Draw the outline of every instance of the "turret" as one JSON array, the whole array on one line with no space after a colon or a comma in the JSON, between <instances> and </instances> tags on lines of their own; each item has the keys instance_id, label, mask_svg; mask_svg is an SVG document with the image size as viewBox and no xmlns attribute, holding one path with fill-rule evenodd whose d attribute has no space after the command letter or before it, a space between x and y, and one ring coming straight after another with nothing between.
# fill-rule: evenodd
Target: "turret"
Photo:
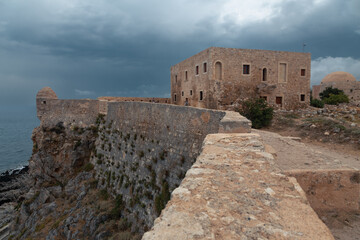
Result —
<instances>
[{"instance_id":1,"label":"turret","mask_svg":"<svg viewBox=\"0 0 360 240\"><path fill-rule=\"evenodd\" d=\"M54 91L49 87L44 87L38 92L36 96L37 114L38 117L41 121L41 118L50 107L49 104L49 100L54 99L58 99L58 98Z\"/></svg>"}]
</instances>

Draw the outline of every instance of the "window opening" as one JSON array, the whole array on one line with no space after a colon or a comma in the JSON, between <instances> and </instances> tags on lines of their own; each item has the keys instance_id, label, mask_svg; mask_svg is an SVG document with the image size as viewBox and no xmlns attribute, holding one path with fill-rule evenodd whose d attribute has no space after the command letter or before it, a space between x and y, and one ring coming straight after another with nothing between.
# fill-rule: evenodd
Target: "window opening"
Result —
<instances>
[{"instance_id":1,"label":"window opening","mask_svg":"<svg viewBox=\"0 0 360 240\"><path fill-rule=\"evenodd\" d=\"M250 74L250 65L246 64L244 64L243 67L243 74L247 75Z\"/></svg>"},{"instance_id":2,"label":"window opening","mask_svg":"<svg viewBox=\"0 0 360 240\"><path fill-rule=\"evenodd\" d=\"M305 94L301 94L300 97L300 99L303 103L305 100Z\"/></svg>"},{"instance_id":3,"label":"window opening","mask_svg":"<svg viewBox=\"0 0 360 240\"><path fill-rule=\"evenodd\" d=\"M196 66L196 75L200 74L199 73L199 66Z\"/></svg>"},{"instance_id":4,"label":"window opening","mask_svg":"<svg viewBox=\"0 0 360 240\"><path fill-rule=\"evenodd\" d=\"M203 63L203 72L206 73L207 71L207 63Z\"/></svg>"},{"instance_id":5,"label":"window opening","mask_svg":"<svg viewBox=\"0 0 360 240\"><path fill-rule=\"evenodd\" d=\"M188 80L188 73L189 72L185 71L185 80Z\"/></svg>"},{"instance_id":6,"label":"window opening","mask_svg":"<svg viewBox=\"0 0 360 240\"><path fill-rule=\"evenodd\" d=\"M177 100L177 97L175 93L174 95L174 102L178 101Z\"/></svg>"},{"instance_id":7,"label":"window opening","mask_svg":"<svg viewBox=\"0 0 360 240\"><path fill-rule=\"evenodd\" d=\"M193 90L190 90L190 94L191 96L193 92L191 91Z\"/></svg>"},{"instance_id":8,"label":"window opening","mask_svg":"<svg viewBox=\"0 0 360 240\"><path fill-rule=\"evenodd\" d=\"M182 91L182 96L184 96L184 91Z\"/></svg>"},{"instance_id":9,"label":"window opening","mask_svg":"<svg viewBox=\"0 0 360 240\"><path fill-rule=\"evenodd\" d=\"M264 68L263 69L262 81L267 81L267 70L268 69Z\"/></svg>"},{"instance_id":10,"label":"window opening","mask_svg":"<svg viewBox=\"0 0 360 240\"><path fill-rule=\"evenodd\" d=\"M200 91L200 101L203 100L203 91Z\"/></svg>"},{"instance_id":11,"label":"window opening","mask_svg":"<svg viewBox=\"0 0 360 240\"><path fill-rule=\"evenodd\" d=\"M215 67L215 76L216 80L221 80L222 78L222 64L220 62L216 62Z\"/></svg>"},{"instance_id":12,"label":"window opening","mask_svg":"<svg viewBox=\"0 0 360 240\"><path fill-rule=\"evenodd\" d=\"M282 106L282 97L276 97L276 104L280 106L281 108Z\"/></svg>"},{"instance_id":13,"label":"window opening","mask_svg":"<svg viewBox=\"0 0 360 240\"><path fill-rule=\"evenodd\" d=\"M301 69L301 76L305 76L306 74L306 69Z\"/></svg>"}]
</instances>

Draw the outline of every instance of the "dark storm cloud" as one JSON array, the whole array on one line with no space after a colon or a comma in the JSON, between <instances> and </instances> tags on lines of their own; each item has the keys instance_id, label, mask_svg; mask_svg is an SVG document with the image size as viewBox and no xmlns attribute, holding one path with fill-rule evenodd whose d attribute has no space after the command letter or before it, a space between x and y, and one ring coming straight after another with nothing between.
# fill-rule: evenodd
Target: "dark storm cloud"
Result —
<instances>
[{"instance_id":1,"label":"dark storm cloud","mask_svg":"<svg viewBox=\"0 0 360 240\"><path fill-rule=\"evenodd\" d=\"M198 1L134 1L55 0L51 1L35 0L30 2L24 0L0 1L0 104L33 102L37 90L44 86L51 86L61 98L94 97L104 95L145 96L168 96L170 91L169 72L170 66L210 46L215 46L293 51L302 51L302 42L307 44L305 50L311 52L315 64L312 71L316 73L316 81L322 77L326 71L348 70L359 79L360 73L356 67L360 60L360 51L358 45L360 41L360 2L355 0L345 1L337 0L309 1L284 1L280 0L268 1Z\"/></svg>"}]
</instances>

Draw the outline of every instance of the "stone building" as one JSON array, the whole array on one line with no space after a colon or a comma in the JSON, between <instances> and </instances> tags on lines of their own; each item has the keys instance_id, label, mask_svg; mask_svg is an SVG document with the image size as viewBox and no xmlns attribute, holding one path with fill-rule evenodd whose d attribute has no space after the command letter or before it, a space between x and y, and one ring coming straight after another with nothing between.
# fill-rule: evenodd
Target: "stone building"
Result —
<instances>
[{"instance_id":1,"label":"stone building","mask_svg":"<svg viewBox=\"0 0 360 240\"><path fill-rule=\"evenodd\" d=\"M339 72L334 72L327 75L323 78L320 85L314 85L312 91L313 97L316 99L320 99L320 98L319 94L323 91L328 87L339 88L337 89L343 90L345 94L349 97L350 102L360 102L360 81L356 81L356 78L351 74L346 72L338 71Z\"/></svg>"},{"instance_id":2,"label":"stone building","mask_svg":"<svg viewBox=\"0 0 360 240\"><path fill-rule=\"evenodd\" d=\"M304 107L308 105L310 100L310 79L311 57L310 53L304 53L277 51L211 47L171 67L171 103L179 105L186 105L214 109L224 109L245 99L261 97L276 108L293 109Z\"/></svg>"}]
</instances>

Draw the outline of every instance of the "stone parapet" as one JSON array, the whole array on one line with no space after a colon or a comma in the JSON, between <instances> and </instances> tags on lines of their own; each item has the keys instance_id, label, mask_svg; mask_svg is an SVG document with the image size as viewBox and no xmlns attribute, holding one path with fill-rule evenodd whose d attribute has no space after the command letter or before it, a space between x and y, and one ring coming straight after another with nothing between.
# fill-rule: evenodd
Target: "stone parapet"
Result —
<instances>
[{"instance_id":1,"label":"stone parapet","mask_svg":"<svg viewBox=\"0 0 360 240\"><path fill-rule=\"evenodd\" d=\"M210 134L205 138L202 152L179 186L172 193L171 199L150 231L144 234L143 240L179 239L183 240L188 239L334 239L330 231L318 217L309 204L304 193L295 178L284 176L275 164L272 155L264 151L264 147L257 134Z\"/></svg>"},{"instance_id":2,"label":"stone parapet","mask_svg":"<svg viewBox=\"0 0 360 240\"><path fill-rule=\"evenodd\" d=\"M219 133L250 133L251 131L251 121L244 117L239 114L240 113L230 111L226 111L226 115L222 118L220 122Z\"/></svg>"}]
</instances>

